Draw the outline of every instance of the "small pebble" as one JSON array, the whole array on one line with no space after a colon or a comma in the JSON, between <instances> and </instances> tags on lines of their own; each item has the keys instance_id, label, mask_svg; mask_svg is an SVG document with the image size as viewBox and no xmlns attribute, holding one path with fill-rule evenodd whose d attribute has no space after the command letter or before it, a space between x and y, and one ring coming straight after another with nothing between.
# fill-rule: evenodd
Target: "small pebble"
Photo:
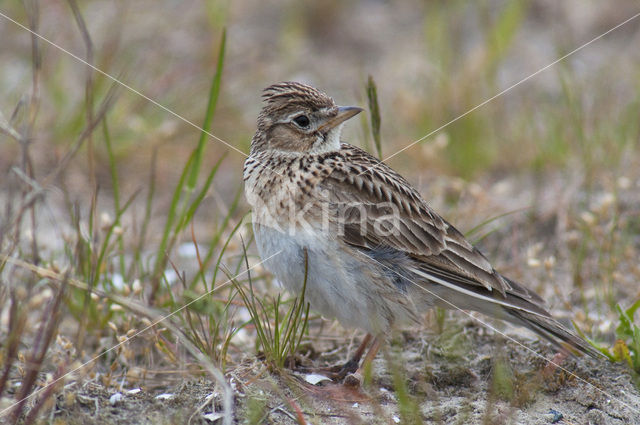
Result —
<instances>
[{"instance_id":1,"label":"small pebble","mask_svg":"<svg viewBox=\"0 0 640 425\"><path fill-rule=\"evenodd\" d=\"M210 422L215 422L220 419L223 418L224 415L220 413L216 412L210 412L202 415L202 417L206 420Z\"/></svg>"},{"instance_id":2,"label":"small pebble","mask_svg":"<svg viewBox=\"0 0 640 425\"><path fill-rule=\"evenodd\" d=\"M563 418L563 414L560 412L550 408L549 413L551 417L550 419L551 423L556 423L562 420Z\"/></svg>"},{"instance_id":3,"label":"small pebble","mask_svg":"<svg viewBox=\"0 0 640 425\"><path fill-rule=\"evenodd\" d=\"M157 395L155 398L159 400L166 400L170 399L174 397L174 394L168 393L164 393Z\"/></svg>"},{"instance_id":4,"label":"small pebble","mask_svg":"<svg viewBox=\"0 0 640 425\"><path fill-rule=\"evenodd\" d=\"M109 397L109 403L113 406L114 406L121 401L125 397L119 392L116 393Z\"/></svg>"}]
</instances>

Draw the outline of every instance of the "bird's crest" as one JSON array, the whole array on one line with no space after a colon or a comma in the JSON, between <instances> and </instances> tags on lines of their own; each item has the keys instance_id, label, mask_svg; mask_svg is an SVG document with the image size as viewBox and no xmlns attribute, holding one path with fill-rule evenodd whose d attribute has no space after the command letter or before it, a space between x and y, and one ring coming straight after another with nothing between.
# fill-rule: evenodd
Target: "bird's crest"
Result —
<instances>
[{"instance_id":1,"label":"bird's crest","mask_svg":"<svg viewBox=\"0 0 640 425\"><path fill-rule=\"evenodd\" d=\"M262 97L268 106L275 106L285 103L289 105L296 104L304 104L319 109L327 107L331 107L335 105L333 99L322 92L312 87L302 83L296 82L282 82L270 86L264 89Z\"/></svg>"}]
</instances>

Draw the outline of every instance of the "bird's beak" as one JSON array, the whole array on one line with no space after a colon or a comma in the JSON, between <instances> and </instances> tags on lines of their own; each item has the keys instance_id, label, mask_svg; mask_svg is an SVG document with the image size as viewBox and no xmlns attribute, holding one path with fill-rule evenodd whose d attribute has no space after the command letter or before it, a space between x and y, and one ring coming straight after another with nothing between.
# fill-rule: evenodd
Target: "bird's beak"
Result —
<instances>
[{"instance_id":1,"label":"bird's beak","mask_svg":"<svg viewBox=\"0 0 640 425\"><path fill-rule=\"evenodd\" d=\"M329 119L320 126L318 130L322 132L326 132L336 127L345 121L351 118L359 113L363 111L363 109L359 107L349 106L342 106L338 108L338 114L335 116Z\"/></svg>"}]
</instances>

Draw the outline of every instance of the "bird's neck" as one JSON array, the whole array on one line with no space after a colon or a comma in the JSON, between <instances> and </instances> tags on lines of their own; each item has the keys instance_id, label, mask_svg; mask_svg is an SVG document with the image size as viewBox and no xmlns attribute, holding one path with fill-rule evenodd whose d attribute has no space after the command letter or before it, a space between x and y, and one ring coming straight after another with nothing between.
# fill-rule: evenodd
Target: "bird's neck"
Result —
<instances>
[{"instance_id":1,"label":"bird's neck","mask_svg":"<svg viewBox=\"0 0 640 425\"><path fill-rule=\"evenodd\" d=\"M326 153L339 151L341 148L341 143L340 138L342 126L342 125L333 129L323 138L319 138L312 146L311 149L304 151L276 150L268 148L268 142L266 136L263 132L257 132L252 139L250 151L250 156L252 157L261 156L269 150L271 155L275 154L279 156L288 157L303 157L316 155L320 155Z\"/></svg>"},{"instance_id":2,"label":"bird's neck","mask_svg":"<svg viewBox=\"0 0 640 425\"><path fill-rule=\"evenodd\" d=\"M323 138L317 141L308 152L308 154L316 155L330 152L339 151L341 146L340 138L343 124L340 125L329 131L327 135Z\"/></svg>"}]
</instances>

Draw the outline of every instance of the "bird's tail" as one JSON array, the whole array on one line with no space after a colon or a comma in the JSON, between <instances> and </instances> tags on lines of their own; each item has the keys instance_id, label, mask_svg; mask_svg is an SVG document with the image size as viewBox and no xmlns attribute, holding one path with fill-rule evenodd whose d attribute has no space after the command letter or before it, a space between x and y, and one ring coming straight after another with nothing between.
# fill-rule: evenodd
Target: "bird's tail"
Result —
<instances>
[{"instance_id":1,"label":"bird's tail","mask_svg":"<svg viewBox=\"0 0 640 425\"><path fill-rule=\"evenodd\" d=\"M524 310L504 308L506 315L505 319L515 324L525 326L550 342L555 346L562 350L574 354L578 352L588 355L595 358L603 358L603 354L598 351L582 338L568 330L560 323L551 317L546 317L531 313Z\"/></svg>"},{"instance_id":2,"label":"bird's tail","mask_svg":"<svg viewBox=\"0 0 640 425\"><path fill-rule=\"evenodd\" d=\"M480 285L472 284L468 281L456 276L429 268L412 269L417 275L428 280L421 285L432 296L427 298L431 303L444 308L467 310L474 310L487 315L519 325L524 326L541 336L563 351L573 354L584 353L596 358L604 358L602 354L581 337L575 334L553 318L544 305L544 300L534 293L516 282L506 278L510 286L509 290L501 293L495 290L490 291Z\"/></svg>"}]
</instances>

